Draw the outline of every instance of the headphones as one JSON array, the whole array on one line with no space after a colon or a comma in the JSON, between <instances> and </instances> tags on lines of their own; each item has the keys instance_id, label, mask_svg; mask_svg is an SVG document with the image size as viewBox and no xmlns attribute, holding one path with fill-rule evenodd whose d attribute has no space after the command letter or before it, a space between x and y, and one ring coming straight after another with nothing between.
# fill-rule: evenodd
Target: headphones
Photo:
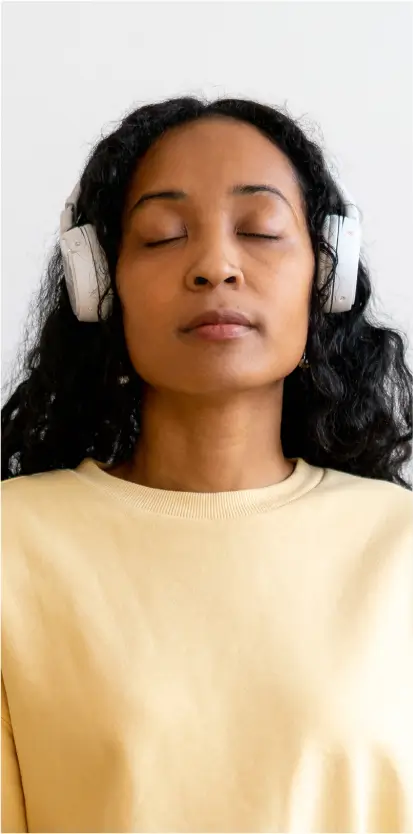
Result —
<instances>
[{"instance_id":1,"label":"headphones","mask_svg":"<svg viewBox=\"0 0 413 834\"><path fill-rule=\"evenodd\" d=\"M99 301L103 294L110 286L109 271L105 254L98 241L96 231L91 224L76 226L77 205L80 194L80 183L78 183L66 202L60 218L60 245L63 261L66 284L72 309L80 322L97 322ZM336 254L337 260L334 276L323 309L325 313L341 313L351 310L355 300L361 243L361 214L355 203L341 183L337 188L341 193L345 207L345 215L327 215L323 225L322 233L324 238ZM329 277L331 266L328 255L320 250L317 278L317 284L321 289ZM102 303L102 318L108 318L112 309L113 291L109 290Z\"/></svg>"}]
</instances>

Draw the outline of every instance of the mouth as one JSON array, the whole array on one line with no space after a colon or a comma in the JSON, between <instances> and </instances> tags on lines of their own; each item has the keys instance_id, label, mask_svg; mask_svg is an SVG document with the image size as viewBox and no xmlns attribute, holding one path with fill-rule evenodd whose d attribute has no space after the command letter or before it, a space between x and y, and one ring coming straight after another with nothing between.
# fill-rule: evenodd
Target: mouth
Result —
<instances>
[{"instance_id":1,"label":"mouth","mask_svg":"<svg viewBox=\"0 0 413 834\"><path fill-rule=\"evenodd\" d=\"M211 341L218 341L239 338L246 335L256 329L247 315L233 310L212 310L199 315L190 321L186 326L181 329L182 333Z\"/></svg>"}]
</instances>

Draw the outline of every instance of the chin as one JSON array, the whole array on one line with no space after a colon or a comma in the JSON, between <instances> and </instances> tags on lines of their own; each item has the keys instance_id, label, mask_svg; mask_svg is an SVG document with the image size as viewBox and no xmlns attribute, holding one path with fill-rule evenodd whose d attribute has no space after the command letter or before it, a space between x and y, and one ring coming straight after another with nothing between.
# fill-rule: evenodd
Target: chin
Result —
<instances>
[{"instance_id":1,"label":"chin","mask_svg":"<svg viewBox=\"0 0 413 834\"><path fill-rule=\"evenodd\" d=\"M242 357L238 356L202 357L194 361L184 361L181 356L172 362L170 357L155 368L153 365L144 367L139 363L141 367L135 367L138 374L154 391L196 396L225 396L263 389L282 381L292 370L291 361L274 362L274 357L251 355Z\"/></svg>"},{"instance_id":2,"label":"chin","mask_svg":"<svg viewBox=\"0 0 413 834\"><path fill-rule=\"evenodd\" d=\"M226 372L222 368L219 372L200 373L195 377L182 377L178 380L170 381L165 386L165 380L162 387L166 387L172 392L201 397L226 397L264 389L280 380L277 377L255 373L234 373L234 370Z\"/></svg>"}]
</instances>

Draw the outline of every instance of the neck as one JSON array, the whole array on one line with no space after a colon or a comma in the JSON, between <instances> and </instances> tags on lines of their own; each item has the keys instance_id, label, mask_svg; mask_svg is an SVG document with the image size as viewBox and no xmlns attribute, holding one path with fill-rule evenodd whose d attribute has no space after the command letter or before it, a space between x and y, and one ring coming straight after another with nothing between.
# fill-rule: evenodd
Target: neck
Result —
<instances>
[{"instance_id":1,"label":"neck","mask_svg":"<svg viewBox=\"0 0 413 834\"><path fill-rule=\"evenodd\" d=\"M214 401L194 397L171 395L150 391L145 399L140 438L131 460L111 471L113 475L152 488L176 491L197 492L223 492L264 487L282 481L292 473L294 466L283 455L280 437L282 402L282 384L268 390L239 395Z\"/></svg>"}]
</instances>

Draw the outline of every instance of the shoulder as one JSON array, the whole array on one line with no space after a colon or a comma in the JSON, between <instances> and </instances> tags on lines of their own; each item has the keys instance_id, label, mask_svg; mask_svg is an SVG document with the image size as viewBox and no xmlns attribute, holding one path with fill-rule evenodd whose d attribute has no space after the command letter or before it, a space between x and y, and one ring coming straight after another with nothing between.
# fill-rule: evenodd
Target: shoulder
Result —
<instances>
[{"instance_id":1,"label":"shoulder","mask_svg":"<svg viewBox=\"0 0 413 834\"><path fill-rule=\"evenodd\" d=\"M11 510L16 507L23 509L23 501L25 506L35 503L50 502L55 500L56 496L77 486L74 470L66 469L61 469L29 475L18 476L1 482L1 499L3 509Z\"/></svg>"},{"instance_id":2,"label":"shoulder","mask_svg":"<svg viewBox=\"0 0 413 834\"><path fill-rule=\"evenodd\" d=\"M331 469L326 469L316 491L323 507L323 517L334 519L334 526L346 536L353 534L366 547L374 546L380 550L384 549L389 553L400 548L413 564L413 494L411 490L390 482L346 473Z\"/></svg>"},{"instance_id":3,"label":"shoulder","mask_svg":"<svg viewBox=\"0 0 413 834\"><path fill-rule=\"evenodd\" d=\"M93 496L86 482L78 476L76 469L56 469L50 471L28 475L18 476L1 482L1 503L3 524L6 535L9 530L15 536L18 530L29 529L35 523L40 521L49 522L54 520L62 522L73 512L78 508L84 507L86 503L93 503Z\"/></svg>"},{"instance_id":4,"label":"shoulder","mask_svg":"<svg viewBox=\"0 0 413 834\"><path fill-rule=\"evenodd\" d=\"M364 506L392 507L411 514L413 507L413 494L411 490L391 482L352 474L334 469L326 468L324 472L324 476L319 485L320 490L333 496L348 495L352 500L360 502Z\"/></svg>"},{"instance_id":5,"label":"shoulder","mask_svg":"<svg viewBox=\"0 0 413 834\"><path fill-rule=\"evenodd\" d=\"M80 477L75 469L57 469L46 472L15 477L1 483L2 533L2 559L4 598L7 612L11 598L17 594L20 599L31 595L35 580L40 584L60 571L66 571L68 564L81 566L83 543L87 540L92 528L99 530L99 526L108 516L108 501L102 503L100 491L90 489L87 481Z\"/></svg>"}]
</instances>

